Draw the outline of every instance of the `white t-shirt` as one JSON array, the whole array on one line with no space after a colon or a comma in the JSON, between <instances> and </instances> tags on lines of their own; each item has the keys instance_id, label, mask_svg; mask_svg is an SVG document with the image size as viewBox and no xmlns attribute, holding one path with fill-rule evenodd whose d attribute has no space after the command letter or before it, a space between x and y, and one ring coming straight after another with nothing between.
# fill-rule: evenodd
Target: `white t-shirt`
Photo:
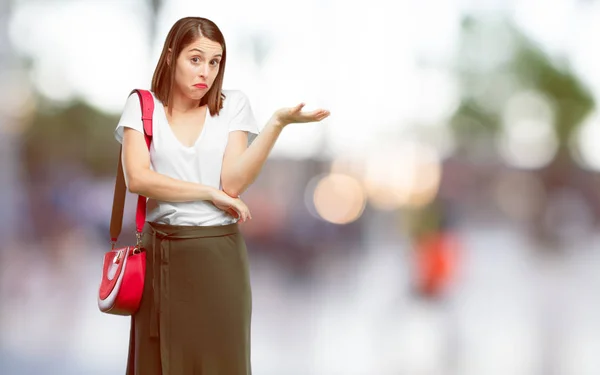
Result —
<instances>
[{"instance_id":1,"label":"white t-shirt","mask_svg":"<svg viewBox=\"0 0 600 375\"><path fill-rule=\"evenodd\" d=\"M192 147L184 146L175 136L168 122L163 104L152 94L155 103L153 115L153 137L150 151L151 169L161 174L177 179L201 184L221 189L220 178L224 153L230 132L238 130L249 132L249 143L259 132L256 121L247 97L243 92L236 90L222 90L226 97L218 116L211 116L207 109L202 132ZM224 225L236 222L235 218L206 201L200 201L176 203L149 199L147 207L147 221L175 225L201 226ZM135 92L127 100L115 132L115 138L122 144L124 127L128 127L143 133L143 127L139 97Z\"/></svg>"}]
</instances>

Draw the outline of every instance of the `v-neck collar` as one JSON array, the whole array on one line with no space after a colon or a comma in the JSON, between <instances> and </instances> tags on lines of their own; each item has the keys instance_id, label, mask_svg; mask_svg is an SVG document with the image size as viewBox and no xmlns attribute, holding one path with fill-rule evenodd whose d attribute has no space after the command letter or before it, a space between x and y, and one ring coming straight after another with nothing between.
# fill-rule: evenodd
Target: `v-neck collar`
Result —
<instances>
[{"instance_id":1,"label":"v-neck collar","mask_svg":"<svg viewBox=\"0 0 600 375\"><path fill-rule=\"evenodd\" d=\"M174 133L166 113L165 107L161 103L161 106L167 127L168 127L168 131L176 143L182 148L186 150L191 150L191 151L195 150L203 137L209 120L211 118L208 106L205 111L205 116L204 121L201 132L191 146L187 146L182 143L177 137Z\"/></svg>"}]
</instances>

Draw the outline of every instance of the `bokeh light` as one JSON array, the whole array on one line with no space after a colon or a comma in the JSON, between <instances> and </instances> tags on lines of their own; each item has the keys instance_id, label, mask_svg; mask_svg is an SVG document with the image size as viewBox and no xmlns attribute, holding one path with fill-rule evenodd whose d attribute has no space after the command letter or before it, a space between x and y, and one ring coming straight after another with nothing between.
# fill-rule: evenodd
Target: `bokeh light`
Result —
<instances>
[{"instance_id":1,"label":"bokeh light","mask_svg":"<svg viewBox=\"0 0 600 375\"><path fill-rule=\"evenodd\" d=\"M546 165L552 160L558 149L558 140L554 131L554 112L550 102L540 93L530 91L515 94L507 103L503 112L503 124L502 131L497 139L498 146L500 154L508 164L519 168L532 169L540 168Z\"/></svg>"},{"instance_id":2,"label":"bokeh light","mask_svg":"<svg viewBox=\"0 0 600 375\"><path fill-rule=\"evenodd\" d=\"M321 218L329 222L337 224L347 224L356 220L361 216L366 204L366 197L362 186L359 181L352 177L340 174L329 174L319 180L314 190L313 196L315 209Z\"/></svg>"},{"instance_id":3,"label":"bokeh light","mask_svg":"<svg viewBox=\"0 0 600 375\"><path fill-rule=\"evenodd\" d=\"M434 148L424 143L413 141L406 141L376 150L367 158L365 169L365 185L369 200L376 208L384 210L391 210L403 207L420 207L430 202L437 194L441 178L441 163L439 155Z\"/></svg>"},{"instance_id":4,"label":"bokeh light","mask_svg":"<svg viewBox=\"0 0 600 375\"><path fill-rule=\"evenodd\" d=\"M598 147L598 141L600 138L600 117L596 111L594 113L587 117L575 133L574 133L570 143L572 153L576 162L585 168L597 171L600 171L600 147Z\"/></svg>"}]
</instances>

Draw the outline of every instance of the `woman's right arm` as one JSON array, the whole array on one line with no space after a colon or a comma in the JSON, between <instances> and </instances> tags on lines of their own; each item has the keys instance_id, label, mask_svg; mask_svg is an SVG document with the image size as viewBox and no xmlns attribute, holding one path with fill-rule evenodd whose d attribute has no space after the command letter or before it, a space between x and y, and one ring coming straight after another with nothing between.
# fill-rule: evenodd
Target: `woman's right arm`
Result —
<instances>
[{"instance_id":1,"label":"woman's right arm","mask_svg":"<svg viewBox=\"0 0 600 375\"><path fill-rule=\"evenodd\" d=\"M212 187L196 183L188 182L175 179L156 172L150 169L150 158L148 149L143 134L136 130L125 127L123 137L122 157L125 180L128 190L132 193L137 194L160 201L175 202L186 202L202 200L213 201L219 193L225 194L219 190Z\"/></svg>"}]
</instances>

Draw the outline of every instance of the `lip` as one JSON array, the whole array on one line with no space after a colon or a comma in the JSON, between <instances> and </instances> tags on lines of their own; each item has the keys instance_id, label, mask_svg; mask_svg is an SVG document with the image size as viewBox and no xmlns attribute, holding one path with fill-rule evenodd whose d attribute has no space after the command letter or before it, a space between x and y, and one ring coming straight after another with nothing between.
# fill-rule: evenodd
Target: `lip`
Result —
<instances>
[{"instance_id":1,"label":"lip","mask_svg":"<svg viewBox=\"0 0 600 375\"><path fill-rule=\"evenodd\" d=\"M195 84L194 87L201 89L206 89L208 86L206 84L202 83L198 84Z\"/></svg>"}]
</instances>

